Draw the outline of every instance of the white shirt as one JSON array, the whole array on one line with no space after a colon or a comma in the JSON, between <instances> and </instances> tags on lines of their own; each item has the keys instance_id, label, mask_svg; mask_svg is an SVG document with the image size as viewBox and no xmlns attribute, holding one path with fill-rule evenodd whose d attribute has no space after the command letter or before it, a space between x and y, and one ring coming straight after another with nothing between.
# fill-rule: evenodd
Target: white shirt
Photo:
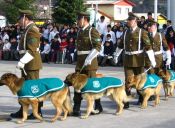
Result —
<instances>
[{"instance_id":1,"label":"white shirt","mask_svg":"<svg viewBox=\"0 0 175 128\"><path fill-rule=\"evenodd\" d=\"M47 29L45 29L43 33L43 37L46 39L48 39L49 35L47 34L49 34L49 30Z\"/></svg>"},{"instance_id":2,"label":"white shirt","mask_svg":"<svg viewBox=\"0 0 175 128\"><path fill-rule=\"evenodd\" d=\"M10 35L6 34L2 37L3 44L4 43L6 39L9 40L9 36Z\"/></svg>"},{"instance_id":3,"label":"white shirt","mask_svg":"<svg viewBox=\"0 0 175 128\"><path fill-rule=\"evenodd\" d=\"M99 21L97 24L97 28L96 28L99 33L105 35L105 34L107 31L107 24L104 20L104 22Z\"/></svg>"},{"instance_id":4,"label":"white shirt","mask_svg":"<svg viewBox=\"0 0 175 128\"><path fill-rule=\"evenodd\" d=\"M118 39L122 36L123 32L119 31L117 31L116 34L116 38Z\"/></svg>"},{"instance_id":5,"label":"white shirt","mask_svg":"<svg viewBox=\"0 0 175 128\"><path fill-rule=\"evenodd\" d=\"M45 44L44 49L41 53L44 54L49 54L49 53L51 49L50 45L49 44Z\"/></svg>"},{"instance_id":6,"label":"white shirt","mask_svg":"<svg viewBox=\"0 0 175 128\"><path fill-rule=\"evenodd\" d=\"M10 50L11 44L10 42L6 42L8 43L4 43L3 50L4 51Z\"/></svg>"},{"instance_id":7,"label":"white shirt","mask_svg":"<svg viewBox=\"0 0 175 128\"><path fill-rule=\"evenodd\" d=\"M103 38L103 45L107 39L107 34L110 34L111 35L111 39L114 45L116 42L116 37L114 32L112 31L108 31L110 32L106 32Z\"/></svg>"},{"instance_id":8,"label":"white shirt","mask_svg":"<svg viewBox=\"0 0 175 128\"><path fill-rule=\"evenodd\" d=\"M54 30L50 32L49 37L49 41L50 43L53 38L54 40L55 35L60 32L56 31L54 31Z\"/></svg>"}]
</instances>

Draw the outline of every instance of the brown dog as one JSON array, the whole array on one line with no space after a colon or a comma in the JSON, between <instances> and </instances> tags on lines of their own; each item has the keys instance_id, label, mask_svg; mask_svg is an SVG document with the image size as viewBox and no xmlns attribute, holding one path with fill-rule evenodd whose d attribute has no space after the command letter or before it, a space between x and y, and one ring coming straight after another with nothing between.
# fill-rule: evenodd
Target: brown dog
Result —
<instances>
[{"instance_id":1,"label":"brown dog","mask_svg":"<svg viewBox=\"0 0 175 128\"><path fill-rule=\"evenodd\" d=\"M155 102L155 106L159 104L160 102L160 91L162 86L162 82L157 82L157 86L153 87L149 86L151 87L148 86L147 88L144 87L146 82L147 82L148 77L147 76L145 73L142 73L142 74L134 76L135 75L128 77L128 85L129 87L133 87L140 92L143 97L143 101L141 105L141 108L145 109L147 106L148 98L149 100L150 96L155 95L156 97Z\"/></svg>"},{"instance_id":2,"label":"brown dog","mask_svg":"<svg viewBox=\"0 0 175 128\"><path fill-rule=\"evenodd\" d=\"M86 91L82 92L82 94L83 98L87 100L87 111L85 115L80 117L83 119L88 118L91 112L94 113L98 113L97 111L93 109L95 99L98 99L105 95L108 96L109 96L110 99L115 101L118 105L118 109L116 113L116 115L120 115L122 113L124 105L123 102L127 102L128 100L125 90L125 85L124 87L122 82L121 86L117 87L113 87L107 88L100 92L92 92ZM65 81L74 87L75 91L80 92L85 88L88 80L89 80L87 76L88 75L76 73L72 73L67 76ZM95 87L99 88L100 84L98 84L98 81L95 81ZM90 86L94 86L94 84L90 84ZM118 79L116 78L112 78L113 80ZM99 79L101 78L97 78L95 79ZM103 76L102 78L104 78Z\"/></svg>"},{"instance_id":3,"label":"brown dog","mask_svg":"<svg viewBox=\"0 0 175 128\"><path fill-rule=\"evenodd\" d=\"M173 96L174 89L175 87L175 72L172 70L163 70L160 74L160 76L164 79L163 88L164 86L165 98L167 101L169 96Z\"/></svg>"},{"instance_id":4,"label":"brown dog","mask_svg":"<svg viewBox=\"0 0 175 128\"><path fill-rule=\"evenodd\" d=\"M22 98L18 98L19 103L22 105L23 109L23 118L19 121L16 122L19 123L23 123L26 119L27 121L27 117L29 105L33 106L32 107L33 113L35 117L41 121L43 120L41 116L38 113L38 103L39 101L43 101L49 98L50 98L52 102L55 107L57 112L55 116L51 120L52 122L56 121L61 114L62 110L64 111L64 116L59 119L64 120L67 118L68 113L71 113L72 111L72 107L69 93L69 89L67 86L62 86L64 87L59 90L55 91L49 91L49 92L45 94L40 97L33 97L25 98L27 97ZM18 94L21 89L21 88L25 87L23 85L25 81L24 80L23 78L18 78L15 74L9 73L5 73L7 74L2 75L0 81L1 86L2 84L7 85L12 92L14 94ZM35 92L37 91L36 88L32 90ZM64 83L62 84L64 85Z\"/></svg>"}]
</instances>

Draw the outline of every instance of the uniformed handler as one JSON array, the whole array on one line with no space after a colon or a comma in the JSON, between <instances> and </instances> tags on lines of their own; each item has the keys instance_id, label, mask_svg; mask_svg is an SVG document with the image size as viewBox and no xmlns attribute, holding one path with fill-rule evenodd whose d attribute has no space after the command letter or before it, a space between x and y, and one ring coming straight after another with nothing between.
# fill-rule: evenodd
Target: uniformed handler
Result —
<instances>
[{"instance_id":1,"label":"uniformed handler","mask_svg":"<svg viewBox=\"0 0 175 128\"><path fill-rule=\"evenodd\" d=\"M78 15L78 24L80 27L80 29L78 33L77 42L77 62L75 70L78 72L82 73L87 74L89 78L94 77L96 77L96 72L98 68L97 55L98 55L101 48L101 39L99 34L97 30L96 29L91 27L89 23L90 19L90 14L87 12L80 12ZM82 98L81 93L74 92L74 99L73 97L74 103L73 112L73 116L80 116L80 110L81 102ZM99 113L103 111L102 107L100 103L100 99L96 100L95 101L95 109L99 111Z\"/></svg>"},{"instance_id":2,"label":"uniformed handler","mask_svg":"<svg viewBox=\"0 0 175 128\"><path fill-rule=\"evenodd\" d=\"M116 49L115 59L116 63L118 61L118 57L122 51L123 49L124 51L124 59L123 57L124 63L125 81L126 91L127 95L130 95L130 90L127 85L129 76L138 75L144 72L144 65L145 67L144 58L144 52L146 51L147 54L150 60L152 66L155 67L156 64L155 59L150 40L148 36L148 32L142 29L137 26L137 21L138 17L134 14L130 12L128 14L127 24L129 28L124 32L121 42L119 43L117 48ZM129 108L129 102L126 102L124 108Z\"/></svg>"},{"instance_id":3,"label":"uniformed handler","mask_svg":"<svg viewBox=\"0 0 175 128\"><path fill-rule=\"evenodd\" d=\"M165 53L166 66L169 67L171 63L171 53L165 37L165 35L159 32L157 32L157 22L156 22L152 19L153 20L149 20L148 25L148 35L149 37L151 42L152 48L154 52L156 62L156 66L155 67L150 69L147 73L149 74L153 74L153 73L159 76L164 80L163 76L165 76L166 75L162 75L163 71L162 73L163 63L163 51L164 49ZM147 55L146 54L145 61L145 68L148 69L150 68L151 64L149 59ZM143 100L142 96L141 98L140 96L139 99L138 103L141 103ZM153 96L151 96L149 100L153 100L156 98ZM168 81L164 81L162 82L166 82ZM161 76L160 74L161 73Z\"/></svg>"},{"instance_id":4,"label":"uniformed handler","mask_svg":"<svg viewBox=\"0 0 175 128\"><path fill-rule=\"evenodd\" d=\"M21 69L21 75L26 79L24 80L38 79L39 77L39 71L42 67L42 63L40 54L39 50L40 44L40 37L41 35L38 28L36 26L32 20L33 14L30 10L19 10L20 14L19 21L19 25L23 28L24 32L21 38L19 45L19 49L20 59L17 65L17 68ZM22 105L20 109L18 112L14 113L11 114L11 117L16 118L20 118L23 116L22 109ZM43 107L43 102L39 102L38 111L38 113L42 115L41 110L42 105ZM35 118L32 113L28 118L31 119L35 119Z\"/></svg>"}]
</instances>

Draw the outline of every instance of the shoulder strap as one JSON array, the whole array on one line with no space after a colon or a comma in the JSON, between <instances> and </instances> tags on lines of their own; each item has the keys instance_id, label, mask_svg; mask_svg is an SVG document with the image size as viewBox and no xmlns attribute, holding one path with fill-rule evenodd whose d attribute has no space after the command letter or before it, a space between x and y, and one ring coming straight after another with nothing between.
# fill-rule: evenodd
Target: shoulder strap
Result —
<instances>
[{"instance_id":1,"label":"shoulder strap","mask_svg":"<svg viewBox=\"0 0 175 128\"><path fill-rule=\"evenodd\" d=\"M92 39L91 35L92 27L90 27L89 32L89 38L92 46Z\"/></svg>"},{"instance_id":2,"label":"shoulder strap","mask_svg":"<svg viewBox=\"0 0 175 128\"><path fill-rule=\"evenodd\" d=\"M162 36L160 32L159 34L161 46L160 44L160 50L163 50L162 43Z\"/></svg>"},{"instance_id":3,"label":"shoulder strap","mask_svg":"<svg viewBox=\"0 0 175 128\"><path fill-rule=\"evenodd\" d=\"M34 26L32 24L26 31L24 37L24 44L23 45L25 51L26 49L26 39L28 31Z\"/></svg>"},{"instance_id":4,"label":"shoulder strap","mask_svg":"<svg viewBox=\"0 0 175 128\"><path fill-rule=\"evenodd\" d=\"M138 52L140 50L141 42L141 35L142 29L140 29L139 32L139 37L138 48Z\"/></svg>"},{"instance_id":5,"label":"shoulder strap","mask_svg":"<svg viewBox=\"0 0 175 128\"><path fill-rule=\"evenodd\" d=\"M126 43L125 40L126 34L128 30L127 29L124 33L124 50L125 48Z\"/></svg>"}]
</instances>

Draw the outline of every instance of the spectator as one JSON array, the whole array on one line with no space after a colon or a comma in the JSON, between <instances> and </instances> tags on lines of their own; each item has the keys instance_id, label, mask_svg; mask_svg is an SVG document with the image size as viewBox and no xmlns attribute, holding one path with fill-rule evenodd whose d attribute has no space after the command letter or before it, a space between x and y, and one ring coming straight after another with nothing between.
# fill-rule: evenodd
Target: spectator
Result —
<instances>
[{"instance_id":1,"label":"spectator","mask_svg":"<svg viewBox=\"0 0 175 128\"><path fill-rule=\"evenodd\" d=\"M14 37L13 36L10 40L11 45L10 50L10 60L18 60L19 58L19 54L17 50L18 43L16 38Z\"/></svg>"},{"instance_id":2,"label":"spectator","mask_svg":"<svg viewBox=\"0 0 175 128\"><path fill-rule=\"evenodd\" d=\"M58 40L58 36L57 34L54 38L53 40L52 38L51 45L51 61L55 63L56 63L57 56L59 49L60 46L60 42Z\"/></svg>"},{"instance_id":3,"label":"spectator","mask_svg":"<svg viewBox=\"0 0 175 128\"><path fill-rule=\"evenodd\" d=\"M115 34L111 29L111 25L108 25L107 28L107 33L106 31L105 35L103 39L103 43L106 43L104 42L108 39L106 39L108 34L112 35L111 36L111 39L114 45L116 42L116 38Z\"/></svg>"},{"instance_id":4,"label":"spectator","mask_svg":"<svg viewBox=\"0 0 175 128\"><path fill-rule=\"evenodd\" d=\"M101 15L100 20L97 24L97 30L100 34L102 40L107 31L107 23L105 22L105 18L106 17L102 16Z\"/></svg>"},{"instance_id":5,"label":"spectator","mask_svg":"<svg viewBox=\"0 0 175 128\"><path fill-rule=\"evenodd\" d=\"M9 60L10 56L10 49L11 45L9 41L7 40L9 39L5 39L5 40L3 48L3 59L5 60Z\"/></svg>"},{"instance_id":6,"label":"spectator","mask_svg":"<svg viewBox=\"0 0 175 128\"><path fill-rule=\"evenodd\" d=\"M66 37L62 37L61 44L60 42L60 47L57 55L57 59L56 63L59 63L64 64L65 61L64 61L66 53L66 48L68 45L67 40L66 42Z\"/></svg>"},{"instance_id":7,"label":"spectator","mask_svg":"<svg viewBox=\"0 0 175 128\"><path fill-rule=\"evenodd\" d=\"M72 64L74 60L74 56L75 46L74 39L72 38L70 38L68 44L66 54L67 52L66 57L68 59L65 59L69 61L67 62L70 64Z\"/></svg>"},{"instance_id":8,"label":"spectator","mask_svg":"<svg viewBox=\"0 0 175 128\"><path fill-rule=\"evenodd\" d=\"M168 38L170 38L170 31L174 31L174 29L173 29L171 20L168 20L167 22L167 26L166 30L165 34L166 32L165 36L168 41Z\"/></svg>"},{"instance_id":9,"label":"spectator","mask_svg":"<svg viewBox=\"0 0 175 128\"><path fill-rule=\"evenodd\" d=\"M107 61L108 60L109 60L109 64L112 66L115 66L115 64L113 60L113 54L114 48L113 50L114 47L112 46L114 46L112 41L111 36L110 34L107 34L107 39L104 44L104 56L101 63L101 66L105 66Z\"/></svg>"},{"instance_id":10,"label":"spectator","mask_svg":"<svg viewBox=\"0 0 175 128\"><path fill-rule=\"evenodd\" d=\"M50 47L50 43L49 45L48 40L44 40L44 49L41 53L42 58L43 62L49 63L49 55L51 48Z\"/></svg>"},{"instance_id":11,"label":"spectator","mask_svg":"<svg viewBox=\"0 0 175 128\"><path fill-rule=\"evenodd\" d=\"M49 38L49 43L51 43L51 40L54 39L55 35L59 34L59 33L56 26L55 26L51 32L50 31Z\"/></svg>"},{"instance_id":12,"label":"spectator","mask_svg":"<svg viewBox=\"0 0 175 128\"><path fill-rule=\"evenodd\" d=\"M0 39L0 60L2 60L3 49L3 45L4 45L1 38Z\"/></svg>"},{"instance_id":13,"label":"spectator","mask_svg":"<svg viewBox=\"0 0 175 128\"><path fill-rule=\"evenodd\" d=\"M138 21L138 27L145 29L144 28L145 23L146 25L145 16L141 16L140 21Z\"/></svg>"}]
</instances>

